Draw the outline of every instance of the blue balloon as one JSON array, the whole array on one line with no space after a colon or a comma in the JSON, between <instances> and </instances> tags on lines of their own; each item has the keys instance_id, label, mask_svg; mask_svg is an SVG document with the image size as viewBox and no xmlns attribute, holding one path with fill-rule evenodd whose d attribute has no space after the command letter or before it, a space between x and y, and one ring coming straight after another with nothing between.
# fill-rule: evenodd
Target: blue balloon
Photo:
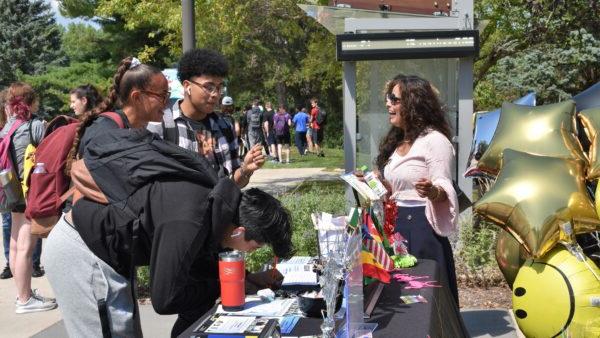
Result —
<instances>
[{"instance_id":1,"label":"blue balloon","mask_svg":"<svg viewBox=\"0 0 600 338\"><path fill-rule=\"evenodd\" d=\"M576 103L576 107L578 112L589 108L600 107L600 82L599 82L584 91L576 95L572 98Z\"/></svg>"},{"instance_id":2,"label":"blue balloon","mask_svg":"<svg viewBox=\"0 0 600 338\"><path fill-rule=\"evenodd\" d=\"M477 163L490 143L492 139L500 118L501 109L500 108L487 112L475 113L473 140L466 171L464 174L465 177L475 177L484 176L486 175L477 168ZM515 104L534 106L536 105L536 96L535 92L531 92L526 95L514 101Z\"/></svg>"}]
</instances>

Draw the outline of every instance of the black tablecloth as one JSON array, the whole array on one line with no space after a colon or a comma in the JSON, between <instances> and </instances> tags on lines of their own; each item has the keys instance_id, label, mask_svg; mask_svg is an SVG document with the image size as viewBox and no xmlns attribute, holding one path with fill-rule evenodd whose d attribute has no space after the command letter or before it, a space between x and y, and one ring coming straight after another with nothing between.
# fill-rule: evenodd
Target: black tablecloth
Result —
<instances>
[{"instance_id":1,"label":"black tablecloth","mask_svg":"<svg viewBox=\"0 0 600 338\"><path fill-rule=\"evenodd\" d=\"M404 290L405 284L392 281L391 283L385 286L371 317L365 321L371 323L378 323L378 327L374 333L374 337L399 337L418 338L422 337L439 338L459 338L468 336L458 309L447 287L441 287ZM320 328L321 320L314 318L301 318L292 332L283 336L295 336L320 335ZM437 265L434 261L420 259L418 265L410 269L404 269L403 272L411 275L430 276L429 280L438 280L439 273ZM428 303L403 304L399 297L406 295L420 295L426 299ZM192 335L192 329L199 325L200 319L180 336L188 338Z\"/></svg>"}]
</instances>

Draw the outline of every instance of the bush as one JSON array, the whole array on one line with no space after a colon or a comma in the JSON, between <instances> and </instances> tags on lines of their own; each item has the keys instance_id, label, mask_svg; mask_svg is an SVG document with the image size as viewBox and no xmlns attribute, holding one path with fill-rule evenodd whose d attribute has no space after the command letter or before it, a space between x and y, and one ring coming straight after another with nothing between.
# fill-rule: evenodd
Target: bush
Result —
<instances>
[{"instance_id":1,"label":"bush","mask_svg":"<svg viewBox=\"0 0 600 338\"><path fill-rule=\"evenodd\" d=\"M301 184L296 190L278 197L291 214L293 225L293 233L292 240L295 250L295 255L302 256L317 256L317 239L310 215L315 212L319 211L328 212L337 215L344 214L345 210L345 205L344 184L340 181L329 181L323 182L312 181ZM269 262L273 259L273 254L270 248L265 247L258 250L247 256L246 263L248 269L253 272L260 270L263 265Z\"/></svg>"},{"instance_id":2,"label":"bush","mask_svg":"<svg viewBox=\"0 0 600 338\"><path fill-rule=\"evenodd\" d=\"M495 255L496 240L497 234L500 229L492 223L482 220L478 222L473 221L475 217L470 216L462 217L460 221L460 228L457 241L454 252L458 281L462 284L489 287L487 286L504 285L504 279L497 265Z\"/></svg>"}]
</instances>

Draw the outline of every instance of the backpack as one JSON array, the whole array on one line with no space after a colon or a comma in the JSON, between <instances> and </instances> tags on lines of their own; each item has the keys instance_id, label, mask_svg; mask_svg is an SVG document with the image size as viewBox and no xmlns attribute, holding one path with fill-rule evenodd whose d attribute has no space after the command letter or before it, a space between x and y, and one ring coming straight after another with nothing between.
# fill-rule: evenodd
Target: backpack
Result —
<instances>
[{"instance_id":1,"label":"backpack","mask_svg":"<svg viewBox=\"0 0 600 338\"><path fill-rule=\"evenodd\" d=\"M68 189L72 179L65 174L67 158L73 144L79 124L79 120L66 116L58 116L50 122L35 152L35 165L41 167L40 173L33 170L23 175L28 175L29 192L27 196L27 204L24 216L31 220L31 233L45 238L58 220L62 210L64 202L70 197L72 190ZM121 128L125 127L124 123L119 114L114 112L107 112L99 115L111 118Z\"/></svg>"},{"instance_id":2,"label":"backpack","mask_svg":"<svg viewBox=\"0 0 600 338\"><path fill-rule=\"evenodd\" d=\"M288 118L287 113L285 114L276 114L273 118L274 121L274 125L275 135L279 136L283 136L287 134L288 132L288 127L287 122Z\"/></svg>"},{"instance_id":3,"label":"backpack","mask_svg":"<svg viewBox=\"0 0 600 338\"><path fill-rule=\"evenodd\" d=\"M326 124L327 120L327 114L323 109L319 107L318 110L317 116L316 117L316 121L319 126Z\"/></svg>"},{"instance_id":4,"label":"backpack","mask_svg":"<svg viewBox=\"0 0 600 338\"><path fill-rule=\"evenodd\" d=\"M40 143L35 142L33 138L32 131L32 126L33 118L29 122L29 144L25 150L23 162L23 176L21 179L21 183L23 195L26 199L28 193L29 185L29 178L30 174L35 166L35 154L37 147Z\"/></svg>"},{"instance_id":5,"label":"backpack","mask_svg":"<svg viewBox=\"0 0 600 338\"><path fill-rule=\"evenodd\" d=\"M248 119L248 124L250 129L255 130L259 130L263 127L261 125L262 113L258 107L253 107L250 112L249 110Z\"/></svg>"},{"instance_id":6,"label":"backpack","mask_svg":"<svg viewBox=\"0 0 600 338\"><path fill-rule=\"evenodd\" d=\"M23 200L23 194L16 169L15 162L11 153L11 149L12 137L14 133L25 121L16 119L8 132L0 141L0 212L9 212Z\"/></svg>"}]
</instances>

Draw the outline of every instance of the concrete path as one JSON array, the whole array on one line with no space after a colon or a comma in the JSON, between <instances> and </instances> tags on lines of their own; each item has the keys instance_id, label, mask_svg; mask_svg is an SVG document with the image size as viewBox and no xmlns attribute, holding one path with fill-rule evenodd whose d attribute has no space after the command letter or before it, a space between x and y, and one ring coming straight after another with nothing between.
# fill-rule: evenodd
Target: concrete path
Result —
<instances>
[{"instance_id":1,"label":"concrete path","mask_svg":"<svg viewBox=\"0 0 600 338\"><path fill-rule=\"evenodd\" d=\"M247 188L256 187L273 194L279 194L295 187L306 180L326 181L327 180L337 180L343 173L343 169L327 170L323 168L284 168L280 169L262 169L258 171L252 176L251 181Z\"/></svg>"}]
</instances>

